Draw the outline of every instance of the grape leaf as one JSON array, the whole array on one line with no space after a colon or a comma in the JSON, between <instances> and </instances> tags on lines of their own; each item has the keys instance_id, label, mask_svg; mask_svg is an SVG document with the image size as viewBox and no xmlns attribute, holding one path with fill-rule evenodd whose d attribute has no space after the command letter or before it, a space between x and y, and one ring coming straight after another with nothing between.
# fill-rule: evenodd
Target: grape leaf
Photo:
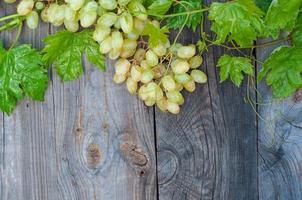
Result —
<instances>
[{"instance_id":1,"label":"grape leaf","mask_svg":"<svg viewBox=\"0 0 302 200\"><path fill-rule=\"evenodd\" d=\"M288 31L292 31L293 27L294 28L299 11L300 8L302 4L302 0L277 0L279 1L274 1L270 6L265 18L266 25L270 32L273 37L276 38L279 36L279 32L284 29Z\"/></svg>"},{"instance_id":2,"label":"grape leaf","mask_svg":"<svg viewBox=\"0 0 302 200\"><path fill-rule=\"evenodd\" d=\"M296 46L302 47L302 14L300 14L297 19L295 27L292 33L291 32L292 43Z\"/></svg>"},{"instance_id":3,"label":"grape leaf","mask_svg":"<svg viewBox=\"0 0 302 200\"><path fill-rule=\"evenodd\" d=\"M53 63L59 75L63 81L73 80L77 78L83 74L82 58L82 54L86 53L89 61L95 65L101 70L105 70L105 59L103 55L99 51L99 47L97 43L92 39L92 30L86 30L81 32L75 33L63 30L65 31L60 31L53 35L48 36L43 41L47 44L43 50L43 60L49 64Z\"/></svg>"},{"instance_id":4,"label":"grape leaf","mask_svg":"<svg viewBox=\"0 0 302 200\"><path fill-rule=\"evenodd\" d=\"M276 49L264 63L258 77L258 81L261 81L266 75L266 83L272 87L274 97L280 98L289 96L298 89L302 87L302 48L296 47L283 46Z\"/></svg>"},{"instance_id":5,"label":"grape leaf","mask_svg":"<svg viewBox=\"0 0 302 200\"><path fill-rule=\"evenodd\" d=\"M34 100L43 101L44 99L44 94L46 90L48 85L48 81L47 70L44 66L42 61L42 57L37 50L32 48L28 45L24 45L18 46L8 50L5 50L1 43L0 46L0 110L4 111L8 115L12 113L16 106L18 100L20 100L25 96L27 96Z\"/></svg>"},{"instance_id":6,"label":"grape leaf","mask_svg":"<svg viewBox=\"0 0 302 200\"><path fill-rule=\"evenodd\" d=\"M223 3L212 3L209 12L209 19L213 21L211 28L211 30L216 33L217 37L215 42L219 44L223 43L228 36L228 39L233 40L240 46L248 46L252 44L255 39L259 36L264 34L264 22L262 18L264 14L254 3L253 0L239 0Z\"/></svg>"},{"instance_id":7,"label":"grape leaf","mask_svg":"<svg viewBox=\"0 0 302 200\"><path fill-rule=\"evenodd\" d=\"M237 86L239 87L241 84L244 77L242 73L242 72L248 75L253 76L254 71L253 70L253 66L250 59L242 57L234 57L227 55L223 55L219 60L217 65L220 69L220 82L224 81L230 77L231 81Z\"/></svg>"},{"instance_id":8,"label":"grape leaf","mask_svg":"<svg viewBox=\"0 0 302 200\"><path fill-rule=\"evenodd\" d=\"M255 3L256 1L256 5L264 11L267 12L268 9L272 1L273 0L256 0Z\"/></svg>"},{"instance_id":9,"label":"grape leaf","mask_svg":"<svg viewBox=\"0 0 302 200\"><path fill-rule=\"evenodd\" d=\"M148 14L151 15L163 15L169 10L171 6L173 1L171 0L155 0L148 8Z\"/></svg>"},{"instance_id":10,"label":"grape leaf","mask_svg":"<svg viewBox=\"0 0 302 200\"><path fill-rule=\"evenodd\" d=\"M192 14L188 15L184 15L173 17L167 19L167 27L172 29L176 29L181 28L185 23L186 27L190 28L194 31L196 30L197 26L201 23L202 19L203 16L201 12ZM171 7L171 13L168 14L175 14L189 11L198 10L202 8L202 1L200 0L183 0Z\"/></svg>"},{"instance_id":11,"label":"grape leaf","mask_svg":"<svg viewBox=\"0 0 302 200\"><path fill-rule=\"evenodd\" d=\"M166 27L160 28L154 25L150 22L148 22L145 26L142 35L144 35L149 36L148 41L148 43L151 48L154 47L160 43L165 44L169 41L167 35L165 34L169 32L169 31Z\"/></svg>"}]
</instances>

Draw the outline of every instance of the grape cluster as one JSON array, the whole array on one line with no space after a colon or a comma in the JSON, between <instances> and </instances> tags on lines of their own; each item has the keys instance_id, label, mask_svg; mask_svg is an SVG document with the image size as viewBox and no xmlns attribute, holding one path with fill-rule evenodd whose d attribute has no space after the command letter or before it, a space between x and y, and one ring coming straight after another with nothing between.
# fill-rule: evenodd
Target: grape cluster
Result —
<instances>
[{"instance_id":1,"label":"grape cluster","mask_svg":"<svg viewBox=\"0 0 302 200\"><path fill-rule=\"evenodd\" d=\"M192 93L195 89L195 83L205 83L208 77L201 71L197 69L202 63L202 57L196 54L196 47L193 45L183 46L177 43L172 45L159 43L155 47L151 48L141 35L147 23L151 23L156 27L161 27L158 21L149 19L145 8L139 1L127 0L100 0L97 2L93 0L66 0L62 3L49 3L45 4L41 1L27 0L21 0L17 8L17 13L26 17L26 21L28 28L35 29L38 25L39 13L43 21L48 22L55 26L59 26L64 25L66 29L72 32L77 32L81 27L86 28L90 27L94 29L93 35L93 39L100 44L100 54L107 54L111 60L118 59L115 65L115 74L113 78L114 82L118 84L126 82L127 89L132 94L138 94L139 98L148 106L152 106L156 104L160 110L169 112L175 114L179 113L180 107L184 102L184 98L181 92L183 88ZM12 3L15 0L5 0Z\"/></svg>"},{"instance_id":2,"label":"grape cluster","mask_svg":"<svg viewBox=\"0 0 302 200\"><path fill-rule=\"evenodd\" d=\"M202 56L196 55L196 49L194 45L184 46L178 44L170 46L169 44L159 44L154 48L146 49L142 48L138 48L133 57L130 61L124 58L118 59L115 65L115 70L114 81L119 84L125 82L128 90L132 94L138 93L139 98L144 101L145 105L152 106L156 104L159 109L163 111L168 111L174 114L178 114L180 110L180 105L184 104L184 98L181 92L184 89L192 93L195 89L195 83L205 83L207 80L207 76L201 71L197 69L202 63Z\"/></svg>"}]
</instances>

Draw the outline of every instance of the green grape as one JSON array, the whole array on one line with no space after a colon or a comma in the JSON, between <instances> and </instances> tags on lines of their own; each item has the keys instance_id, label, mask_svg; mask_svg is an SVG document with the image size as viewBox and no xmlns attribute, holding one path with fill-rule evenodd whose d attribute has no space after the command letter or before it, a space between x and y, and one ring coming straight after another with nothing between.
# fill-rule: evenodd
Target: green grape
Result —
<instances>
[{"instance_id":1,"label":"green grape","mask_svg":"<svg viewBox=\"0 0 302 200\"><path fill-rule=\"evenodd\" d=\"M127 34L126 35L127 38L130 39L135 40L139 39L139 35L140 36L137 32L133 31Z\"/></svg>"},{"instance_id":2,"label":"green grape","mask_svg":"<svg viewBox=\"0 0 302 200\"><path fill-rule=\"evenodd\" d=\"M127 59L121 58L115 63L115 70L116 74L126 75L129 71L131 66L130 62Z\"/></svg>"},{"instance_id":3,"label":"green grape","mask_svg":"<svg viewBox=\"0 0 302 200\"><path fill-rule=\"evenodd\" d=\"M150 107L154 105L156 102L156 100L154 99L149 98L144 101L145 105Z\"/></svg>"},{"instance_id":4,"label":"green grape","mask_svg":"<svg viewBox=\"0 0 302 200\"><path fill-rule=\"evenodd\" d=\"M145 49L141 48L137 49L137 50L134 55L134 59L139 62L140 62L145 59L146 51Z\"/></svg>"},{"instance_id":5,"label":"green grape","mask_svg":"<svg viewBox=\"0 0 302 200\"><path fill-rule=\"evenodd\" d=\"M113 78L113 81L117 84L121 84L121 83L125 82L126 78L126 75L116 74L115 74Z\"/></svg>"},{"instance_id":6,"label":"green grape","mask_svg":"<svg viewBox=\"0 0 302 200\"><path fill-rule=\"evenodd\" d=\"M33 29L37 28L38 27L39 17L37 12L35 11L33 11L29 13L26 17L26 23L28 27L28 28Z\"/></svg>"},{"instance_id":7,"label":"green grape","mask_svg":"<svg viewBox=\"0 0 302 200\"><path fill-rule=\"evenodd\" d=\"M100 51L102 54L106 54L109 53L112 48L112 41L111 43L112 39L111 36L109 36L105 38L100 44Z\"/></svg>"},{"instance_id":8,"label":"green grape","mask_svg":"<svg viewBox=\"0 0 302 200\"><path fill-rule=\"evenodd\" d=\"M135 16L133 22L134 26L133 24L135 30L140 34L140 32L141 34L145 26L146 22L146 21L141 20L136 17Z\"/></svg>"},{"instance_id":9,"label":"green grape","mask_svg":"<svg viewBox=\"0 0 302 200\"><path fill-rule=\"evenodd\" d=\"M147 86L148 98L151 99L155 100L157 99L156 95L157 97L157 92L158 86L155 82L151 82L147 84Z\"/></svg>"},{"instance_id":10,"label":"green grape","mask_svg":"<svg viewBox=\"0 0 302 200\"><path fill-rule=\"evenodd\" d=\"M196 56L192 57L189 61L189 63L191 67L191 69L195 69L201 66L201 65L203 61L202 57L200 56Z\"/></svg>"},{"instance_id":11,"label":"green grape","mask_svg":"<svg viewBox=\"0 0 302 200\"><path fill-rule=\"evenodd\" d=\"M188 70L189 72L190 67L189 63L187 61L179 59L177 59L173 61L171 65L172 69L172 71L176 74L183 74L187 72Z\"/></svg>"},{"instance_id":12,"label":"green grape","mask_svg":"<svg viewBox=\"0 0 302 200\"><path fill-rule=\"evenodd\" d=\"M23 15L24 16L30 13L32 10L34 6L34 1L32 0L21 0L17 7L17 12L19 15Z\"/></svg>"},{"instance_id":13,"label":"green grape","mask_svg":"<svg viewBox=\"0 0 302 200\"><path fill-rule=\"evenodd\" d=\"M48 13L48 8L47 7L43 9L40 15L42 20L42 21L47 22L49 22L48 16L47 11Z\"/></svg>"},{"instance_id":14,"label":"green grape","mask_svg":"<svg viewBox=\"0 0 302 200\"><path fill-rule=\"evenodd\" d=\"M142 60L140 64L140 66L143 68L141 69L148 70L151 68L147 62L146 60Z\"/></svg>"},{"instance_id":15,"label":"green grape","mask_svg":"<svg viewBox=\"0 0 302 200\"><path fill-rule=\"evenodd\" d=\"M125 39L123 43L122 49L121 51L121 55L119 55L123 58L128 58L134 55L136 51L137 43L137 41L136 40L126 39Z\"/></svg>"},{"instance_id":16,"label":"green grape","mask_svg":"<svg viewBox=\"0 0 302 200\"><path fill-rule=\"evenodd\" d=\"M174 80L171 76L172 75L167 75L165 76L161 79L162 83L163 86L165 90L169 91L177 89L176 88L176 84Z\"/></svg>"},{"instance_id":17,"label":"green grape","mask_svg":"<svg viewBox=\"0 0 302 200\"><path fill-rule=\"evenodd\" d=\"M136 93L138 86L137 82L130 77L129 77L126 82L127 90L128 90L130 94L132 94Z\"/></svg>"},{"instance_id":18,"label":"green grape","mask_svg":"<svg viewBox=\"0 0 302 200\"><path fill-rule=\"evenodd\" d=\"M148 83L153 80L154 75L152 70L150 69L148 70L144 70L142 73L140 82L141 81L143 83Z\"/></svg>"},{"instance_id":19,"label":"green grape","mask_svg":"<svg viewBox=\"0 0 302 200\"><path fill-rule=\"evenodd\" d=\"M183 86L182 84L178 83L176 83L176 90L178 91L182 91L184 87Z\"/></svg>"},{"instance_id":20,"label":"green grape","mask_svg":"<svg viewBox=\"0 0 302 200\"><path fill-rule=\"evenodd\" d=\"M168 101L179 104L180 105L182 105L184 103L184 99L182 95L179 91L175 90L171 91L166 92L166 95L168 99Z\"/></svg>"},{"instance_id":21,"label":"green grape","mask_svg":"<svg viewBox=\"0 0 302 200\"><path fill-rule=\"evenodd\" d=\"M180 112L180 108L178 104L176 103L170 102L172 101L167 100L167 109L170 113L174 114L178 114Z\"/></svg>"},{"instance_id":22,"label":"green grape","mask_svg":"<svg viewBox=\"0 0 302 200\"><path fill-rule=\"evenodd\" d=\"M187 46L183 46L179 48L178 48L177 52L177 56L184 59L188 59L193 57L196 53L196 49L194 45L191 45Z\"/></svg>"},{"instance_id":23,"label":"green grape","mask_svg":"<svg viewBox=\"0 0 302 200\"><path fill-rule=\"evenodd\" d=\"M153 67L157 65L159 62L159 60L157 56L152 50L148 50L146 53L146 62L147 62L149 66Z\"/></svg>"},{"instance_id":24,"label":"green grape","mask_svg":"<svg viewBox=\"0 0 302 200\"><path fill-rule=\"evenodd\" d=\"M161 90L160 86L157 86L155 93L156 91L156 99L157 101L163 98L164 98L164 94L162 88Z\"/></svg>"},{"instance_id":25,"label":"green grape","mask_svg":"<svg viewBox=\"0 0 302 200\"><path fill-rule=\"evenodd\" d=\"M98 26L97 26L93 34L93 39L98 42L102 42L105 38L109 36L111 32L111 29L110 28L105 26L100 25Z\"/></svg>"},{"instance_id":26,"label":"green grape","mask_svg":"<svg viewBox=\"0 0 302 200\"><path fill-rule=\"evenodd\" d=\"M121 28L123 31L123 32L127 34L128 33L132 32L133 28L133 18L131 14L126 12L125 12L120 16L119 20L121 27Z\"/></svg>"},{"instance_id":27,"label":"green grape","mask_svg":"<svg viewBox=\"0 0 302 200\"><path fill-rule=\"evenodd\" d=\"M66 29L69 31L73 32L77 32L79 29L79 23L76 21L74 21L70 20L72 21L66 20L64 20L64 24Z\"/></svg>"},{"instance_id":28,"label":"green grape","mask_svg":"<svg viewBox=\"0 0 302 200\"><path fill-rule=\"evenodd\" d=\"M54 25L55 26L59 26L63 24L64 23L65 13L65 5L59 5L55 3L54 3L50 5L47 11L47 15L48 21Z\"/></svg>"},{"instance_id":29,"label":"green grape","mask_svg":"<svg viewBox=\"0 0 302 200\"><path fill-rule=\"evenodd\" d=\"M139 89L138 91L138 95L140 99L144 101L147 100L148 96L147 86L146 85L142 85Z\"/></svg>"},{"instance_id":30,"label":"green grape","mask_svg":"<svg viewBox=\"0 0 302 200\"><path fill-rule=\"evenodd\" d=\"M166 45L160 44L159 43L156 47L152 48L152 50L157 56L162 57L162 56L166 55L167 49L165 46Z\"/></svg>"},{"instance_id":31,"label":"green grape","mask_svg":"<svg viewBox=\"0 0 302 200\"><path fill-rule=\"evenodd\" d=\"M39 1L35 3L35 8L38 10L42 10L45 6L43 2Z\"/></svg>"},{"instance_id":32,"label":"green grape","mask_svg":"<svg viewBox=\"0 0 302 200\"><path fill-rule=\"evenodd\" d=\"M95 21L97 17L97 13L98 5L95 1L91 1L86 4L85 5L80 11L79 15L80 21L82 27L86 28L94 24Z\"/></svg>"},{"instance_id":33,"label":"green grape","mask_svg":"<svg viewBox=\"0 0 302 200\"><path fill-rule=\"evenodd\" d=\"M113 48L112 48L109 53L109 57L111 60L115 60L116 59L120 56L121 52L121 49Z\"/></svg>"},{"instance_id":34,"label":"green grape","mask_svg":"<svg viewBox=\"0 0 302 200\"><path fill-rule=\"evenodd\" d=\"M166 112L167 110L167 99L166 98L162 98L162 99L156 101L156 104L159 109L163 112Z\"/></svg>"},{"instance_id":35,"label":"green grape","mask_svg":"<svg viewBox=\"0 0 302 200\"><path fill-rule=\"evenodd\" d=\"M130 75L132 79L136 82L139 82L141 79L142 71L141 67L137 65L133 65L131 68Z\"/></svg>"},{"instance_id":36,"label":"green grape","mask_svg":"<svg viewBox=\"0 0 302 200\"><path fill-rule=\"evenodd\" d=\"M122 33L118 31L114 31L111 33L112 41L112 47L116 49L121 49L123 46L123 42L124 42Z\"/></svg>"},{"instance_id":37,"label":"green grape","mask_svg":"<svg viewBox=\"0 0 302 200\"><path fill-rule=\"evenodd\" d=\"M101 16L108 12L106 9L101 6L99 6L97 10L97 15L100 16Z\"/></svg>"},{"instance_id":38,"label":"green grape","mask_svg":"<svg viewBox=\"0 0 302 200\"><path fill-rule=\"evenodd\" d=\"M64 16L65 20L70 21L76 21L77 19L77 12L75 10L71 9L71 8L70 6L66 6L65 9L65 11Z\"/></svg>"},{"instance_id":39,"label":"green grape","mask_svg":"<svg viewBox=\"0 0 302 200\"><path fill-rule=\"evenodd\" d=\"M194 80L195 82L200 83L206 83L207 81L207 77L205 73L199 70L192 70L190 76L191 74L191 76Z\"/></svg>"},{"instance_id":40,"label":"green grape","mask_svg":"<svg viewBox=\"0 0 302 200\"><path fill-rule=\"evenodd\" d=\"M118 19L118 17L115 13L111 12L109 12L104 14L98 19L97 23L98 27L100 25L110 27L114 25Z\"/></svg>"},{"instance_id":41,"label":"green grape","mask_svg":"<svg viewBox=\"0 0 302 200\"><path fill-rule=\"evenodd\" d=\"M85 0L69 0L69 5L72 10L77 11L81 9L85 2Z\"/></svg>"},{"instance_id":42,"label":"green grape","mask_svg":"<svg viewBox=\"0 0 302 200\"><path fill-rule=\"evenodd\" d=\"M114 28L119 29L121 29L121 26L119 18L115 23L114 26Z\"/></svg>"},{"instance_id":43,"label":"green grape","mask_svg":"<svg viewBox=\"0 0 302 200\"><path fill-rule=\"evenodd\" d=\"M155 27L160 28L160 22L156 20L153 20L152 23Z\"/></svg>"},{"instance_id":44,"label":"green grape","mask_svg":"<svg viewBox=\"0 0 302 200\"><path fill-rule=\"evenodd\" d=\"M133 16L135 16L139 19L144 21L147 20L147 12L144 6L138 1L132 1L128 6L129 11L135 15Z\"/></svg>"},{"instance_id":45,"label":"green grape","mask_svg":"<svg viewBox=\"0 0 302 200\"><path fill-rule=\"evenodd\" d=\"M187 83L191 80L191 76L186 73L182 74L175 74L174 79L175 79L177 83L183 84Z\"/></svg>"},{"instance_id":46,"label":"green grape","mask_svg":"<svg viewBox=\"0 0 302 200\"><path fill-rule=\"evenodd\" d=\"M99 0L100 5L104 8L108 10L113 10L117 8L117 2L114 0Z\"/></svg>"},{"instance_id":47,"label":"green grape","mask_svg":"<svg viewBox=\"0 0 302 200\"><path fill-rule=\"evenodd\" d=\"M191 93L195 91L196 85L195 87L195 82L192 78L188 83L183 84L184 88L189 92L191 92Z\"/></svg>"}]
</instances>

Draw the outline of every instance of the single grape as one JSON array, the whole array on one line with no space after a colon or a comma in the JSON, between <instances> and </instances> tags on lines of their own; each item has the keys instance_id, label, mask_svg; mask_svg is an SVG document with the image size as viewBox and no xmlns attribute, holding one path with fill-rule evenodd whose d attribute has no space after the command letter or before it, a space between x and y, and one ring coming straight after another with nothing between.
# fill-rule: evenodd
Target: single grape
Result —
<instances>
[{"instance_id":1,"label":"single grape","mask_svg":"<svg viewBox=\"0 0 302 200\"><path fill-rule=\"evenodd\" d=\"M33 29L37 28L39 20L39 17L37 12L35 11L33 11L29 13L26 17L26 22L27 26L31 29Z\"/></svg>"},{"instance_id":2,"label":"single grape","mask_svg":"<svg viewBox=\"0 0 302 200\"><path fill-rule=\"evenodd\" d=\"M65 20L70 21L76 21L77 19L77 12L75 10L71 9L71 8L70 6L66 6L65 9L65 13L64 13L65 15L64 16Z\"/></svg>"},{"instance_id":3,"label":"single grape","mask_svg":"<svg viewBox=\"0 0 302 200\"><path fill-rule=\"evenodd\" d=\"M79 29L79 23L77 21L69 20L71 21L67 20L64 20L64 24L66 29L69 31L73 32L77 32Z\"/></svg>"},{"instance_id":4,"label":"single grape","mask_svg":"<svg viewBox=\"0 0 302 200\"><path fill-rule=\"evenodd\" d=\"M159 44L152 48L152 50L157 56L161 57L165 55L166 55L167 49L165 46L165 45L159 43Z\"/></svg>"},{"instance_id":5,"label":"single grape","mask_svg":"<svg viewBox=\"0 0 302 200\"><path fill-rule=\"evenodd\" d=\"M118 17L115 13L111 12L109 12L104 14L98 19L97 23L98 27L100 25L110 27L114 25L118 19Z\"/></svg>"},{"instance_id":6,"label":"single grape","mask_svg":"<svg viewBox=\"0 0 302 200\"><path fill-rule=\"evenodd\" d=\"M172 101L167 100L167 109L170 113L174 114L178 114L180 112L180 108L178 104L176 103L170 102Z\"/></svg>"},{"instance_id":7,"label":"single grape","mask_svg":"<svg viewBox=\"0 0 302 200\"><path fill-rule=\"evenodd\" d=\"M192 70L190 76L191 74L191 76L194 80L195 82L200 83L206 83L207 81L207 77L205 73L199 70Z\"/></svg>"},{"instance_id":8,"label":"single grape","mask_svg":"<svg viewBox=\"0 0 302 200\"><path fill-rule=\"evenodd\" d=\"M134 80L132 79L134 78L129 77L126 82L127 90L128 90L130 94L132 94L136 93L138 86L137 82Z\"/></svg>"},{"instance_id":9,"label":"single grape","mask_svg":"<svg viewBox=\"0 0 302 200\"><path fill-rule=\"evenodd\" d=\"M121 84L121 83L125 82L126 78L126 75L116 74L115 74L113 78L113 81L117 84Z\"/></svg>"},{"instance_id":10,"label":"single grape","mask_svg":"<svg viewBox=\"0 0 302 200\"><path fill-rule=\"evenodd\" d=\"M140 99L144 101L147 100L148 96L147 86L146 85L142 85L139 89L138 91L138 95Z\"/></svg>"},{"instance_id":11,"label":"single grape","mask_svg":"<svg viewBox=\"0 0 302 200\"><path fill-rule=\"evenodd\" d=\"M125 39L123 43L122 49L121 51L121 55L119 55L123 58L128 58L134 55L136 51L137 45L137 41L135 40L129 39Z\"/></svg>"},{"instance_id":12,"label":"single grape","mask_svg":"<svg viewBox=\"0 0 302 200\"><path fill-rule=\"evenodd\" d=\"M32 10L34 6L34 1L32 0L21 0L17 7L17 12L19 15L23 15L24 16L30 13Z\"/></svg>"},{"instance_id":13,"label":"single grape","mask_svg":"<svg viewBox=\"0 0 302 200\"><path fill-rule=\"evenodd\" d=\"M100 5L104 8L108 10L113 10L117 8L117 4L116 0L99 0Z\"/></svg>"},{"instance_id":14,"label":"single grape","mask_svg":"<svg viewBox=\"0 0 302 200\"><path fill-rule=\"evenodd\" d=\"M105 38L100 44L100 51L102 54L106 54L109 53L112 48L112 40L111 36L109 36Z\"/></svg>"},{"instance_id":15,"label":"single grape","mask_svg":"<svg viewBox=\"0 0 302 200\"><path fill-rule=\"evenodd\" d=\"M134 14L134 16L135 16L139 19L144 21L147 20L148 14L147 16L147 12L144 6L138 1L131 1L133 2L129 3L128 8L130 12Z\"/></svg>"},{"instance_id":16,"label":"single grape","mask_svg":"<svg viewBox=\"0 0 302 200\"><path fill-rule=\"evenodd\" d=\"M97 26L96 27L96 28L93 34L93 39L98 42L102 42L105 38L109 36L111 32L111 29L109 27L101 25Z\"/></svg>"},{"instance_id":17,"label":"single grape","mask_svg":"<svg viewBox=\"0 0 302 200\"><path fill-rule=\"evenodd\" d=\"M140 67L141 65L142 69L147 70L149 70L151 67L147 62L146 60L142 60L140 63Z\"/></svg>"},{"instance_id":18,"label":"single grape","mask_svg":"<svg viewBox=\"0 0 302 200\"><path fill-rule=\"evenodd\" d=\"M125 75L129 72L131 66L130 62L127 59L121 58L115 63L115 70L116 74L120 74Z\"/></svg>"},{"instance_id":19,"label":"single grape","mask_svg":"<svg viewBox=\"0 0 302 200\"><path fill-rule=\"evenodd\" d=\"M154 99L148 98L148 99L144 101L145 105L150 107L154 105L156 102L156 100Z\"/></svg>"},{"instance_id":20,"label":"single grape","mask_svg":"<svg viewBox=\"0 0 302 200\"><path fill-rule=\"evenodd\" d=\"M162 83L163 86L165 90L169 91L177 89L176 88L176 84L174 80L171 76L172 75L167 75L165 76L161 79Z\"/></svg>"},{"instance_id":21,"label":"single grape","mask_svg":"<svg viewBox=\"0 0 302 200\"><path fill-rule=\"evenodd\" d=\"M183 84L184 88L189 92L191 92L191 93L195 91L196 85L195 87L195 82L192 78L188 83Z\"/></svg>"},{"instance_id":22,"label":"single grape","mask_svg":"<svg viewBox=\"0 0 302 200\"><path fill-rule=\"evenodd\" d=\"M188 46L184 46L180 47L177 51L177 56L184 59L188 59L192 57L196 54L196 49L194 45L190 45Z\"/></svg>"},{"instance_id":23,"label":"single grape","mask_svg":"<svg viewBox=\"0 0 302 200\"><path fill-rule=\"evenodd\" d=\"M121 49L123 46L123 42L124 42L122 33L118 31L114 31L111 33L112 41L112 47L116 49Z\"/></svg>"},{"instance_id":24,"label":"single grape","mask_svg":"<svg viewBox=\"0 0 302 200\"><path fill-rule=\"evenodd\" d=\"M147 22L139 19L140 18L134 17L133 24L135 25L133 25L135 30L140 34L140 32L141 34L145 26L146 23Z\"/></svg>"},{"instance_id":25,"label":"single grape","mask_svg":"<svg viewBox=\"0 0 302 200\"><path fill-rule=\"evenodd\" d=\"M166 92L166 95L168 99L168 101L179 104L180 105L182 105L184 103L184 99L182 95L179 91L175 90L171 91Z\"/></svg>"},{"instance_id":26,"label":"single grape","mask_svg":"<svg viewBox=\"0 0 302 200\"><path fill-rule=\"evenodd\" d=\"M141 79L142 71L141 67L137 65L133 65L131 68L130 75L133 80L137 82L139 82Z\"/></svg>"},{"instance_id":27,"label":"single grape","mask_svg":"<svg viewBox=\"0 0 302 200\"><path fill-rule=\"evenodd\" d=\"M121 27L121 28L123 31L123 32L127 34L128 33L132 32L133 28L133 18L131 14L126 12L125 12L120 16L119 20Z\"/></svg>"},{"instance_id":28,"label":"single grape","mask_svg":"<svg viewBox=\"0 0 302 200\"><path fill-rule=\"evenodd\" d=\"M122 6L126 6L131 0L118 0L118 4Z\"/></svg>"},{"instance_id":29,"label":"single grape","mask_svg":"<svg viewBox=\"0 0 302 200\"><path fill-rule=\"evenodd\" d=\"M192 57L189 61L189 62L191 69L195 69L201 66L201 65L203 61L202 57L200 56L196 56Z\"/></svg>"},{"instance_id":30,"label":"single grape","mask_svg":"<svg viewBox=\"0 0 302 200\"><path fill-rule=\"evenodd\" d=\"M144 70L142 73L140 82L141 81L143 83L148 83L153 79L154 75L152 70L150 69L148 70Z\"/></svg>"},{"instance_id":31,"label":"single grape","mask_svg":"<svg viewBox=\"0 0 302 200\"><path fill-rule=\"evenodd\" d=\"M153 68L154 76L154 78L157 79L161 78L165 73L166 71L166 66L165 68L164 64L160 64L156 66Z\"/></svg>"},{"instance_id":32,"label":"single grape","mask_svg":"<svg viewBox=\"0 0 302 200\"><path fill-rule=\"evenodd\" d=\"M134 59L139 62L140 62L145 59L146 51L145 49L141 48L137 49L137 50L134 55Z\"/></svg>"},{"instance_id":33,"label":"single grape","mask_svg":"<svg viewBox=\"0 0 302 200\"><path fill-rule=\"evenodd\" d=\"M167 110L167 99L166 98L162 98L162 99L156 101L156 104L159 109L163 112L166 112Z\"/></svg>"},{"instance_id":34,"label":"single grape","mask_svg":"<svg viewBox=\"0 0 302 200\"><path fill-rule=\"evenodd\" d=\"M171 65L172 69L172 71L176 74L183 74L189 71L190 67L189 63L187 61L179 59L177 59L173 61Z\"/></svg>"},{"instance_id":35,"label":"single grape","mask_svg":"<svg viewBox=\"0 0 302 200\"><path fill-rule=\"evenodd\" d=\"M191 76L189 74L185 73L183 74L175 74L174 79L175 79L177 83L183 84L187 83L191 80Z\"/></svg>"},{"instance_id":36,"label":"single grape","mask_svg":"<svg viewBox=\"0 0 302 200\"><path fill-rule=\"evenodd\" d=\"M157 65L159 62L158 56L151 50L148 50L146 53L146 60L149 66L153 67Z\"/></svg>"},{"instance_id":37,"label":"single grape","mask_svg":"<svg viewBox=\"0 0 302 200\"><path fill-rule=\"evenodd\" d=\"M39 1L35 3L35 8L38 10L42 10L45 6L43 2Z\"/></svg>"},{"instance_id":38,"label":"single grape","mask_svg":"<svg viewBox=\"0 0 302 200\"><path fill-rule=\"evenodd\" d=\"M69 5L72 10L77 11L81 9L85 2L85 0L69 0Z\"/></svg>"},{"instance_id":39,"label":"single grape","mask_svg":"<svg viewBox=\"0 0 302 200\"><path fill-rule=\"evenodd\" d=\"M115 60L115 59L119 58L119 57L121 53L121 49L113 48L112 48L109 53L109 57L111 60Z\"/></svg>"}]
</instances>

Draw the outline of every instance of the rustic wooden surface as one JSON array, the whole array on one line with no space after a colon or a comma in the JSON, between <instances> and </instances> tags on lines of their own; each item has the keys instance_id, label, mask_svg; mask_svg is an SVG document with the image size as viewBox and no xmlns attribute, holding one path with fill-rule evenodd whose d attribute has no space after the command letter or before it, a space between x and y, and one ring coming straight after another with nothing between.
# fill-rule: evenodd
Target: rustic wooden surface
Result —
<instances>
[{"instance_id":1,"label":"rustic wooden surface","mask_svg":"<svg viewBox=\"0 0 302 200\"><path fill-rule=\"evenodd\" d=\"M27 99L18 103L16 111L9 117L0 112L0 200L162 200L302 200L302 139L301 135L302 93L297 93L295 97L281 102L271 102L270 90L263 85L256 85L254 80L245 81L240 89L229 83L220 84L216 65L218 57L224 53L223 48L210 48L204 59L202 69L208 74L209 82L204 85L199 85L193 94L185 93L186 98L180 115L175 116L160 112L155 108L147 108L134 96L129 95L124 86L115 85L112 80L112 62L107 62L108 70L103 74L85 60L85 75L78 80L67 83L62 83L54 70L50 70L51 81L44 102L34 102ZM38 29L34 31L25 29L20 40L40 49L44 46L40 39L56 30L45 24L40 24ZM199 35L186 31L181 40L187 44L198 41ZM0 2L0 16L13 11L13 7ZM255 52L258 59L262 60L270 53L271 49L265 48ZM0 38L8 46L14 34L0 32ZM247 93L252 100L258 100L259 104L253 105L259 113L259 117L247 101ZM207 20L204 25L206 30L210 29ZM269 102L269 106L262 106L262 102ZM260 90L258 94L254 86Z\"/></svg>"}]
</instances>

